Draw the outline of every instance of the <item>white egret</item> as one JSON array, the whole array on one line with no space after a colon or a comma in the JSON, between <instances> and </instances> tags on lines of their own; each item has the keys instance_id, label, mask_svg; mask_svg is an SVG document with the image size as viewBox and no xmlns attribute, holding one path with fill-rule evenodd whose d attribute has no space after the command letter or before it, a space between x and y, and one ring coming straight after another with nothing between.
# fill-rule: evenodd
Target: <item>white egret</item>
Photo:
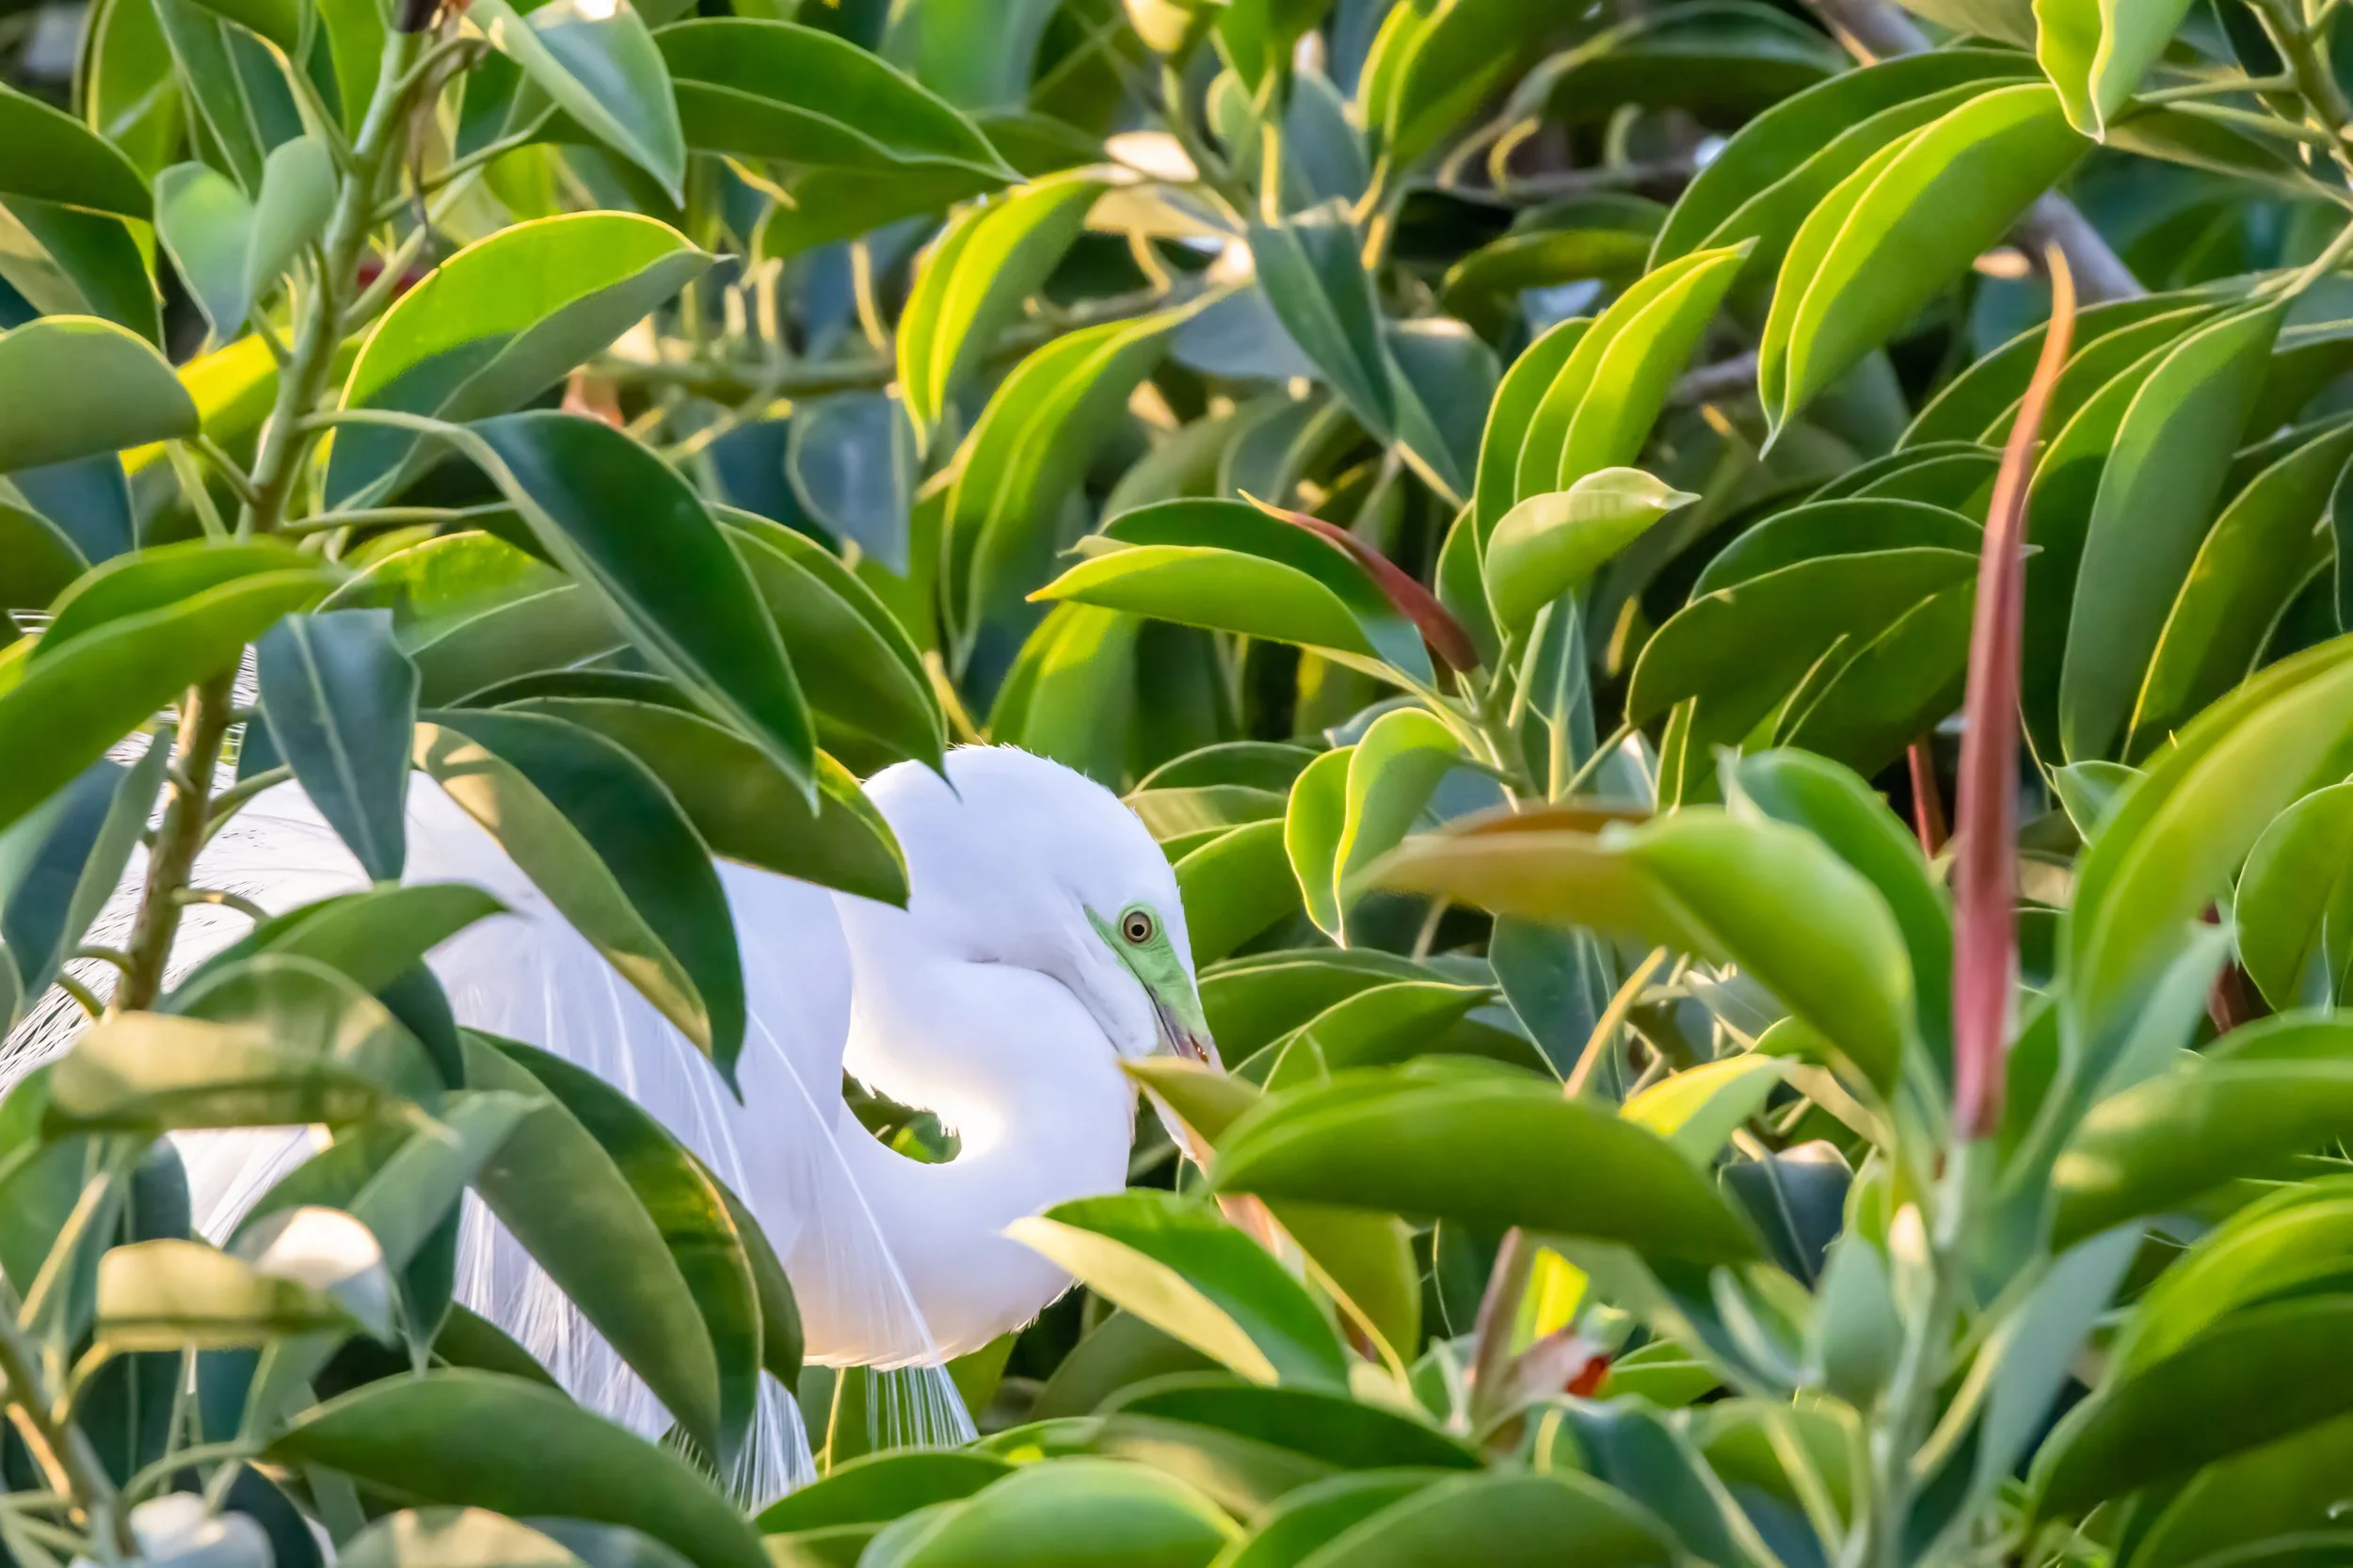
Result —
<instances>
[{"instance_id":1,"label":"white egret","mask_svg":"<svg viewBox=\"0 0 2353 1568\"><path fill-rule=\"evenodd\" d=\"M973 746L949 753L946 778L911 762L886 769L866 786L905 853L912 895L904 910L728 862L720 866L741 948L749 1023L739 1064L740 1104L707 1060L576 933L484 829L424 775L411 779L407 881L482 885L512 910L463 931L429 957L460 1023L534 1043L597 1073L649 1111L744 1199L784 1260L800 1304L810 1360L837 1366L936 1367L1029 1321L1069 1287L1066 1275L1001 1232L1016 1217L1124 1186L1137 1098L1118 1062L1163 1050L1212 1060L1173 870L1142 824L1111 792L1063 766L1012 748ZM503 1325L584 1400L645 1430L660 1431L667 1416L521 1250L473 1205L461 1246L459 1298ZM236 890L274 911L364 885L364 875L295 785L258 799L198 862L200 884ZM183 1140L199 1222L216 1235L276 1176L310 1152L310 1134L207 1134ZM843 1070L893 1100L935 1113L960 1140L956 1159L927 1164L888 1149L858 1123L840 1092ZM214 919L185 935L174 958L183 968L235 934ZM969 1429L953 1407L915 1422L944 1437ZM953 1398L936 1378L929 1399Z\"/></svg>"}]
</instances>

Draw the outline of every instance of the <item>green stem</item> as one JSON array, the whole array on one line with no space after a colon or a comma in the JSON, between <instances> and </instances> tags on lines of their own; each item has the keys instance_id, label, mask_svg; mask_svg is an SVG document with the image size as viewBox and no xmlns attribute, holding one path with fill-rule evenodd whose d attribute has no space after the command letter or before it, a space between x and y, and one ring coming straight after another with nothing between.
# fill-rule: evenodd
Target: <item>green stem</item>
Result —
<instances>
[{"instance_id":1,"label":"green stem","mask_svg":"<svg viewBox=\"0 0 2353 1568\"><path fill-rule=\"evenodd\" d=\"M136 1555L136 1547L116 1492L88 1435L79 1427L61 1419L39 1372L40 1355L21 1324L21 1304L13 1286L0 1278L0 1377L6 1377L11 1417L52 1490L68 1498L87 1524L93 1547L109 1562Z\"/></svg>"}]
</instances>

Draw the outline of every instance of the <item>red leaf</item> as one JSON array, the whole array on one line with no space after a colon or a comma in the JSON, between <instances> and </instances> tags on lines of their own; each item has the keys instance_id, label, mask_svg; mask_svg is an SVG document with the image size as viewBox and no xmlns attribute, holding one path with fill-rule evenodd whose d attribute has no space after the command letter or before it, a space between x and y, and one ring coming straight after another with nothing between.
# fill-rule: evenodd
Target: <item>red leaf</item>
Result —
<instances>
[{"instance_id":1,"label":"red leaf","mask_svg":"<svg viewBox=\"0 0 2353 1568\"><path fill-rule=\"evenodd\" d=\"M1955 1125L1962 1138L1977 1139L1997 1131L2001 1114L2016 951L2015 797L2018 769L2024 553L2029 485L2040 430L2054 385L2066 361L2074 322L2074 288L2064 258L2053 248L2048 262L2054 300L2046 337L2005 447L1989 510L1977 590L1956 802L1954 1004Z\"/></svg>"},{"instance_id":2,"label":"red leaf","mask_svg":"<svg viewBox=\"0 0 2353 1568\"><path fill-rule=\"evenodd\" d=\"M1465 630L1430 591L1363 539L1328 520L1270 504L1246 494L1242 497L1262 511L1319 535L1337 545L1363 566L1394 607L1415 624L1430 649L1451 669L1464 672L1479 667L1480 657Z\"/></svg>"}]
</instances>

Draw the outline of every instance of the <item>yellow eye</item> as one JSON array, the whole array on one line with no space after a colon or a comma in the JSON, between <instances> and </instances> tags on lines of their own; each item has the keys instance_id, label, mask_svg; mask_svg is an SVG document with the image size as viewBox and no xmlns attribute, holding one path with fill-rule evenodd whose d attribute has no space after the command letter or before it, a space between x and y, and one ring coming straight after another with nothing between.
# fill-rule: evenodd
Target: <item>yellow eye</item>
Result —
<instances>
[{"instance_id":1,"label":"yellow eye","mask_svg":"<svg viewBox=\"0 0 2353 1568\"><path fill-rule=\"evenodd\" d=\"M1144 909L1132 909L1122 918L1121 928L1123 936L1132 944L1141 945L1151 940L1155 931L1155 924L1150 914Z\"/></svg>"}]
</instances>

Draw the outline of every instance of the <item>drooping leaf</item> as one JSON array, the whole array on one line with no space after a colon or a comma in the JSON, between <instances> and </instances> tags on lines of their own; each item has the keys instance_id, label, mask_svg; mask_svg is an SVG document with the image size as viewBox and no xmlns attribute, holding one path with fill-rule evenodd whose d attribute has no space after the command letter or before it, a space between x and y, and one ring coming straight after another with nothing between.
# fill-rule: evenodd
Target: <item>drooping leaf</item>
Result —
<instances>
[{"instance_id":1,"label":"drooping leaf","mask_svg":"<svg viewBox=\"0 0 2353 1568\"><path fill-rule=\"evenodd\" d=\"M0 334L0 472L53 465L148 442L193 436L200 430L197 408L167 361L145 341L111 322L83 316L49 315Z\"/></svg>"},{"instance_id":2,"label":"drooping leaf","mask_svg":"<svg viewBox=\"0 0 2353 1568\"><path fill-rule=\"evenodd\" d=\"M655 40L628 0L552 0L520 12L505 0L479 0L467 20L575 122L653 177L673 200L680 200L685 173L686 144L669 73Z\"/></svg>"},{"instance_id":3,"label":"drooping leaf","mask_svg":"<svg viewBox=\"0 0 2353 1568\"><path fill-rule=\"evenodd\" d=\"M293 767L303 788L374 881L397 879L405 860L407 789L417 700L417 671L393 642L389 611L353 610L287 618L262 639L256 654L262 705L275 746Z\"/></svg>"}]
</instances>

